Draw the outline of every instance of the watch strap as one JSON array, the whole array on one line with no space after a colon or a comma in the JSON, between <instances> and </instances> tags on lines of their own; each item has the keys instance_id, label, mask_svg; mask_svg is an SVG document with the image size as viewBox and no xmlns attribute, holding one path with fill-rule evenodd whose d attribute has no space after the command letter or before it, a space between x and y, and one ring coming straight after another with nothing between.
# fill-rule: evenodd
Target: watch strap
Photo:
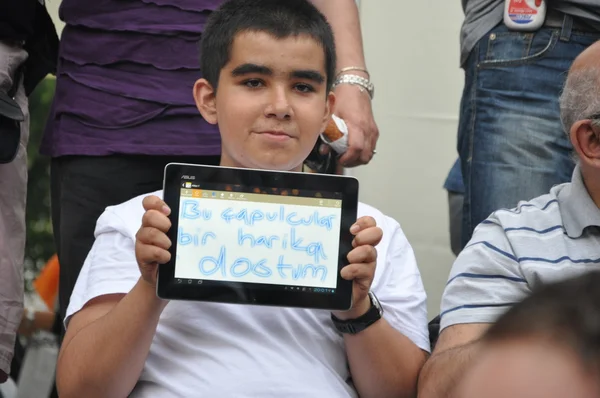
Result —
<instances>
[{"instance_id":1,"label":"watch strap","mask_svg":"<svg viewBox=\"0 0 600 398\"><path fill-rule=\"evenodd\" d=\"M356 334L364 330L382 318L383 312L375 295L370 291L369 296L371 302L371 306L367 312L361 316L354 319L342 320L331 314L332 321L335 327L340 333L347 334Z\"/></svg>"}]
</instances>

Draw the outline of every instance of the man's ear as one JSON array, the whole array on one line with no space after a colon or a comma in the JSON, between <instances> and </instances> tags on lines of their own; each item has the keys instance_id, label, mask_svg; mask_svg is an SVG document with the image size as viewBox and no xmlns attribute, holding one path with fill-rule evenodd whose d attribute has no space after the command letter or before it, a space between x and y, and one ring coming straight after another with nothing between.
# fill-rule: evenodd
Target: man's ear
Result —
<instances>
[{"instance_id":1,"label":"man's ear","mask_svg":"<svg viewBox=\"0 0 600 398\"><path fill-rule=\"evenodd\" d=\"M202 78L195 82L193 89L193 94L197 108L204 119L211 124L217 124L216 91L206 79Z\"/></svg>"},{"instance_id":2,"label":"man's ear","mask_svg":"<svg viewBox=\"0 0 600 398\"><path fill-rule=\"evenodd\" d=\"M331 117L334 113L335 109L335 105L336 99L335 94L331 90L327 96L326 103L326 105L324 115L321 128L320 130L321 132L325 131L326 128L331 119Z\"/></svg>"},{"instance_id":3,"label":"man's ear","mask_svg":"<svg viewBox=\"0 0 600 398\"><path fill-rule=\"evenodd\" d=\"M581 161L592 164L596 167L600 167L600 127L594 127L591 120L587 119L576 122L572 127L570 133L571 142Z\"/></svg>"}]
</instances>

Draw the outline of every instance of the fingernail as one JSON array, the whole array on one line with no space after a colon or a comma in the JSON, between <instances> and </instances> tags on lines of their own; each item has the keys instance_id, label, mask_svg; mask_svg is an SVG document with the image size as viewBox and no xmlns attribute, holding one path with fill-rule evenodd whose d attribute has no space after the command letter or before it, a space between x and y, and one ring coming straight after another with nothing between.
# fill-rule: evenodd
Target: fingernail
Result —
<instances>
[{"instance_id":1,"label":"fingernail","mask_svg":"<svg viewBox=\"0 0 600 398\"><path fill-rule=\"evenodd\" d=\"M165 215L169 215L171 211L169 207L165 205L165 206L162 207L162 211Z\"/></svg>"},{"instance_id":2,"label":"fingernail","mask_svg":"<svg viewBox=\"0 0 600 398\"><path fill-rule=\"evenodd\" d=\"M360 228L358 224L354 224L350 229L351 234L352 233L355 233L359 231Z\"/></svg>"},{"instance_id":3,"label":"fingernail","mask_svg":"<svg viewBox=\"0 0 600 398\"><path fill-rule=\"evenodd\" d=\"M340 271L340 275L342 278L347 280L348 278L348 274L347 270L343 269Z\"/></svg>"}]
</instances>

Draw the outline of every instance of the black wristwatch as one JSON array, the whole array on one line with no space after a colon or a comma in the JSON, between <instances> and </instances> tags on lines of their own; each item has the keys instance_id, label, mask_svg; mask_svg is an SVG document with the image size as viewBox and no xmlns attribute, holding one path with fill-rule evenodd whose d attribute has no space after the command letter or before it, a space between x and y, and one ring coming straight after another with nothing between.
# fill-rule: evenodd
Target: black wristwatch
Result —
<instances>
[{"instance_id":1,"label":"black wristwatch","mask_svg":"<svg viewBox=\"0 0 600 398\"><path fill-rule=\"evenodd\" d=\"M369 296L371 303L370 309L363 315L355 319L341 320L332 314L331 313L331 318L335 327L340 333L347 334L356 334L364 330L383 317L383 309L374 293L369 292Z\"/></svg>"}]
</instances>

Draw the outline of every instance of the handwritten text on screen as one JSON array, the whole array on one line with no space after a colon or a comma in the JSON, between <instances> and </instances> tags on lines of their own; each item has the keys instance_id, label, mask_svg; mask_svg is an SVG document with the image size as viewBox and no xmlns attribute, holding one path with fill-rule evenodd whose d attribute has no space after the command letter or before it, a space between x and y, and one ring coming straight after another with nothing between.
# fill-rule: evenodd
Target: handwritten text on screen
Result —
<instances>
[{"instance_id":1,"label":"handwritten text on screen","mask_svg":"<svg viewBox=\"0 0 600 398\"><path fill-rule=\"evenodd\" d=\"M263 203L205 198L181 198L180 203L175 278L194 279L335 288L338 274L338 262L341 208L271 203Z\"/></svg>"}]
</instances>

